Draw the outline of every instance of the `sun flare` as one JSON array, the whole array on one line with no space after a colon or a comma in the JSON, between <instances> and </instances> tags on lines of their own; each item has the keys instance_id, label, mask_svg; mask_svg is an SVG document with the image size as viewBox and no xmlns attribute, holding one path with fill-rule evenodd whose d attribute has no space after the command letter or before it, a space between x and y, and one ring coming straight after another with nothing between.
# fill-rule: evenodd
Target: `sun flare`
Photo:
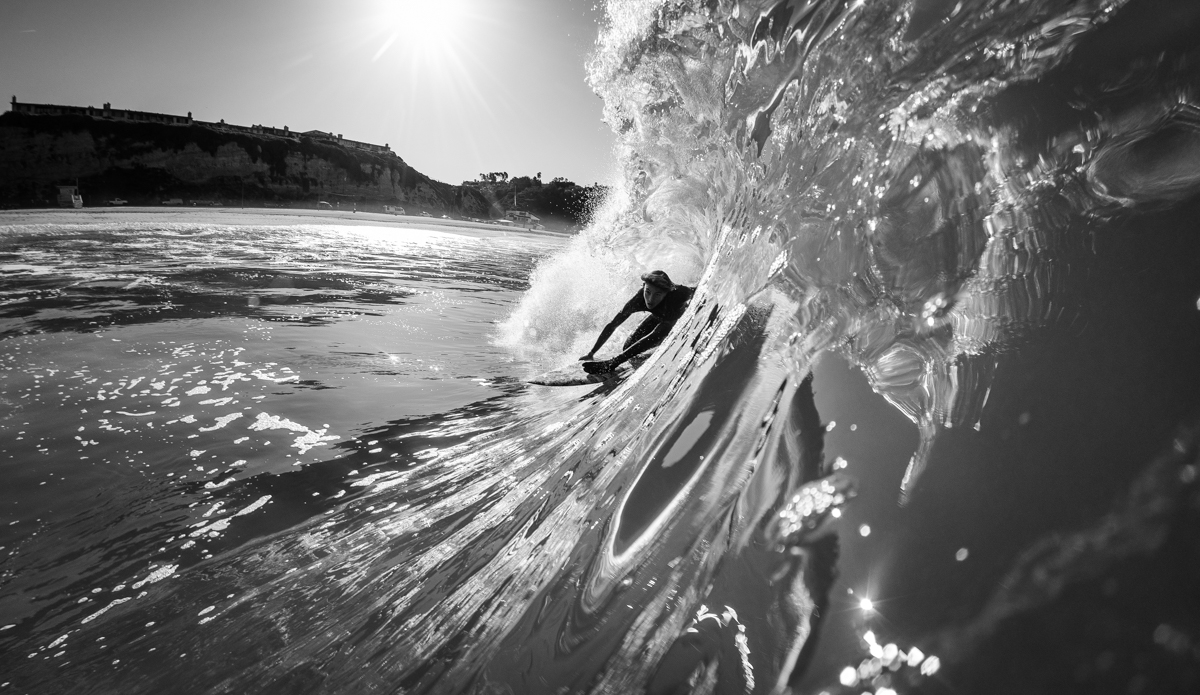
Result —
<instances>
[{"instance_id":1,"label":"sun flare","mask_svg":"<svg viewBox=\"0 0 1200 695\"><path fill-rule=\"evenodd\" d=\"M414 109L437 114L449 130L473 142L472 123L493 121L495 110L509 107L505 95L490 93L485 85L496 83L494 54L505 36L506 22L496 17L494 7L482 0L441 0L425 2L417 0L374 0L374 12L363 17L365 31L358 44L368 47L374 75L394 93L396 101L394 115L401 123L414 116Z\"/></svg>"},{"instance_id":2,"label":"sun flare","mask_svg":"<svg viewBox=\"0 0 1200 695\"><path fill-rule=\"evenodd\" d=\"M372 60L377 60L391 51L401 51L418 58L426 59L453 52L455 46L461 39L464 22L467 17L467 3L463 0L440 0L433 2L418 0L389 0L381 4L380 21L379 27L386 36Z\"/></svg>"}]
</instances>

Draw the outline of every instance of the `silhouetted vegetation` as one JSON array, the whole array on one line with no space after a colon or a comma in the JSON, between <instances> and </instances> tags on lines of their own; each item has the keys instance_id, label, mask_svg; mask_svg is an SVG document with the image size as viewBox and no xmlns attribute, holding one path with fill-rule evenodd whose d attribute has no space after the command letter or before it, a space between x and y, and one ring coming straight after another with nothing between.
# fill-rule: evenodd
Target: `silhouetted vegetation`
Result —
<instances>
[{"instance_id":1,"label":"silhouetted vegetation","mask_svg":"<svg viewBox=\"0 0 1200 695\"><path fill-rule=\"evenodd\" d=\"M608 193L608 188L597 183L590 186L582 186L562 177L557 177L545 184L541 179L541 171L532 177L524 176L509 177L507 172L481 173L478 181L463 181L463 188L475 190L488 201L493 210L493 216L502 216L507 210L520 210L529 212L545 221L554 221L575 225L587 224L594 210Z\"/></svg>"}]
</instances>

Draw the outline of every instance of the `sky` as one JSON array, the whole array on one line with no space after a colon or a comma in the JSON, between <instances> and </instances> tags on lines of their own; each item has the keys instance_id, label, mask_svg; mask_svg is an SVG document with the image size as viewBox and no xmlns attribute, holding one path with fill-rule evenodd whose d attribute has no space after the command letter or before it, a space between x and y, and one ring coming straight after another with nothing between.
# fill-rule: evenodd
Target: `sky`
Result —
<instances>
[{"instance_id":1,"label":"sky","mask_svg":"<svg viewBox=\"0 0 1200 695\"><path fill-rule=\"evenodd\" d=\"M190 111L199 120L335 132L356 140L388 145L416 170L449 184L474 179L482 172L505 171L512 176L542 174L545 181L560 175L583 184L610 182L614 175L611 130L601 119L601 101L586 84L585 62L594 44L603 12L597 0L41 0L0 0L0 95L23 102L102 106L183 115Z\"/></svg>"}]
</instances>

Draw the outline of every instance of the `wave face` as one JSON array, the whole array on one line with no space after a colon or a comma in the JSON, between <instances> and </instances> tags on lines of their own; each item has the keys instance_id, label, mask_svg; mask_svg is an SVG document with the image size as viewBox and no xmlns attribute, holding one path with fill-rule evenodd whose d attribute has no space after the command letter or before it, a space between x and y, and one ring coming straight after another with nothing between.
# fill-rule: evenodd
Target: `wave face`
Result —
<instances>
[{"instance_id":1,"label":"wave face","mask_svg":"<svg viewBox=\"0 0 1200 695\"><path fill-rule=\"evenodd\" d=\"M873 388L920 428L921 440L896 497L912 496L933 442L945 428L977 426L1000 355L1046 325L1071 318L1072 269L1087 258L1090 235L1100 220L1188 200L1200 189L1198 111L1187 89L1193 46L1162 38L1165 60L1141 60L1156 47L1112 51L1097 43L1125 4L1116 0L989 0L915 3L832 0L643 2L613 0L589 73L618 137L622 184L585 234L534 270L531 290L499 329L499 340L563 358L580 352L638 272L660 267L698 293L671 337L627 380L583 397L481 414L434 458L375 481L361 500L164 584L146 607L111 617L108 634L129 633L154 616L161 653L183 655L166 671L156 655L129 651L118 673L105 666L116 655L82 647L68 670L75 691L157 692L183 683L196 692L782 692L811 660L839 550L828 524L855 495L855 482L826 457L809 375L818 354L836 351L862 370ZM203 630L191 611L163 618L174 606L215 605Z\"/></svg>"},{"instance_id":2,"label":"wave face","mask_svg":"<svg viewBox=\"0 0 1200 695\"><path fill-rule=\"evenodd\" d=\"M1073 277L1087 270L1095 231L1116 218L1175 206L1200 192L1197 107L1194 32L1168 26L1195 13L1170 3L1137 3L1126 15L1120 0L868 2L841 0L646 2L612 0L589 75L617 135L623 184L582 240L534 272L533 288L508 325L512 340L577 353L604 317L584 306L596 284L611 286L658 266L700 291L682 330L572 434L572 449L609 462L597 475L597 530L572 542L590 549L568 564L532 623L505 642L547 684L583 691L777 692L798 682L813 650L837 545L819 531L854 494L854 484L822 456L823 431L806 378L820 353L836 352L863 371L871 387L917 426L921 438L895 496L904 505L918 486L933 445L945 428L978 428L1000 357L1047 327L1072 322L1082 300ZM486 671L489 681L529 686L494 664ZM597 648L609 656L593 668Z\"/></svg>"},{"instance_id":3,"label":"wave face","mask_svg":"<svg viewBox=\"0 0 1200 695\"><path fill-rule=\"evenodd\" d=\"M619 133L628 205L605 225L604 242L623 250L666 239L690 247L703 262L704 293L723 308L770 305L780 324L767 351L789 366L793 380L807 371L815 354L834 347L867 374L872 386L920 427L922 443L904 480L903 496L915 485L939 428L977 425L995 367L995 356L1064 311L1067 260L1081 255L1094 222L1123 208L1178 202L1197 191L1196 168L1184 163L1196 145L1195 106L1171 67L1108 63L1087 78L1069 61L1077 45L1106 22L1123 2L813 2L759 3L610 3L610 23L591 68L593 83L606 100L606 116Z\"/></svg>"}]
</instances>

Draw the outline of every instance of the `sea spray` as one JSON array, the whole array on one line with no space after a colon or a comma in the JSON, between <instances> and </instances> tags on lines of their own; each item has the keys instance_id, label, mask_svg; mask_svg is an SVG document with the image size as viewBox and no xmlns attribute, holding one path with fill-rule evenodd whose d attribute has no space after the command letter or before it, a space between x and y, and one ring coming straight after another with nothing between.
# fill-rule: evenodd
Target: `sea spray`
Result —
<instances>
[{"instance_id":1,"label":"sea spray","mask_svg":"<svg viewBox=\"0 0 1200 695\"><path fill-rule=\"evenodd\" d=\"M653 270L664 270L676 284L695 286L707 259L703 248L687 225L661 233L648 233L639 225L630 223L626 211L630 203L623 188L617 188L597 211L593 225L569 242L563 250L539 262L530 277L531 287L518 306L497 328L497 343L515 350L524 357L537 360L539 364L559 366L588 352L600 330L641 286L640 275ZM640 320L636 317L625 324L609 341L601 355L614 353Z\"/></svg>"}]
</instances>

